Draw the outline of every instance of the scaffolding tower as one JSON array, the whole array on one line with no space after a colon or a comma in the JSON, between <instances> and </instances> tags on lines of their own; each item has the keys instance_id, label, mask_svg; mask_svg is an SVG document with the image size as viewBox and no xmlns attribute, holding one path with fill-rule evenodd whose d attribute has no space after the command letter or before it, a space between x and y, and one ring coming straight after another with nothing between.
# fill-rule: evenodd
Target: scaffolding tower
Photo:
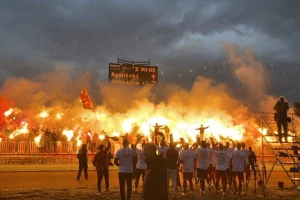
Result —
<instances>
[{"instance_id":1,"label":"scaffolding tower","mask_svg":"<svg viewBox=\"0 0 300 200\"><path fill-rule=\"evenodd\" d=\"M290 117L291 121L288 125L288 142L280 142L277 131L277 125L274 119L275 114L271 113L263 112L261 115L261 132L262 154L262 164L265 168L265 153L264 147L267 146L275 158L275 160L270 170L269 174L263 177L263 187L265 188L274 169L275 165L279 163L290 180L295 189L299 191L300 175L300 153L299 155L300 147L300 139L297 135L297 129L300 125L298 121L294 117L294 113L288 113L288 117Z\"/></svg>"}]
</instances>

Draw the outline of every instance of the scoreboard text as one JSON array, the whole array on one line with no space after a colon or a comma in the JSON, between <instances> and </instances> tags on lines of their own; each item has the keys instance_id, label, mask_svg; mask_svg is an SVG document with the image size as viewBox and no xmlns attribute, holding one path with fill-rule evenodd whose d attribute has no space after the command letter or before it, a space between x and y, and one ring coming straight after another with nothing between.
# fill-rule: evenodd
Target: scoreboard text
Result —
<instances>
[{"instance_id":1,"label":"scoreboard text","mask_svg":"<svg viewBox=\"0 0 300 200\"><path fill-rule=\"evenodd\" d=\"M149 85L156 86L158 81L158 67L156 66L146 66L130 65L114 63L110 63L109 66L109 81L114 84L131 85L138 85L136 86Z\"/></svg>"}]
</instances>

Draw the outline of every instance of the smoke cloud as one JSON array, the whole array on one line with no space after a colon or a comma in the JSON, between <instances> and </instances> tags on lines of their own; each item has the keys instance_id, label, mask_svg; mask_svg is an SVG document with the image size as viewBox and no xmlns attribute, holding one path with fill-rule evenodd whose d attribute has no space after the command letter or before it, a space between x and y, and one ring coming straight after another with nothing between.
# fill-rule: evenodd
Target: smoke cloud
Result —
<instances>
[{"instance_id":1,"label":"smoke cloud","mask_svg":"<svg viewBox=\"0 0 300 200\"><path fill-rule=\"evenodd\" d=\"M36 126L49 127L58 127L62 129L72 129L80 135L85 131L99 132L104 129L110 136L115 132L120 133L150 131L156 122L168 125L171 131L177 138L186 137L193 140L195 131L201 124L210 126L207 131L214 137L224 134L229 137L231 134L238 138L240 133L244 135L243 140L251 140L258 137L257 112L270 110L276 99L266 94L268 87L268 77L262 63L256 60L250 48L244 49L229 43L225 43L223 48L228 57L226 64L230 66L232 74L243 87L244 92L248 97L246 101L236 98L228 84L216 82L209 78L199 76L189 90L173 84L160 85L155 88L149 86L141 87L131 87L107 84L97 78L93 72L78 72L71 66L56 64L54 72L43 73L31 80L24 79L8 78L0 90L0 96L12 102L9 106L18 108L22 110L16 119L28 121L30 127ZM82 85L86 87L93 101L95 110L84 110L79 95ZM39 114L44 111L48 112L49 116L44 118ZM62 118L56 118L59 114Z\"/></svg>"}]
</instances>

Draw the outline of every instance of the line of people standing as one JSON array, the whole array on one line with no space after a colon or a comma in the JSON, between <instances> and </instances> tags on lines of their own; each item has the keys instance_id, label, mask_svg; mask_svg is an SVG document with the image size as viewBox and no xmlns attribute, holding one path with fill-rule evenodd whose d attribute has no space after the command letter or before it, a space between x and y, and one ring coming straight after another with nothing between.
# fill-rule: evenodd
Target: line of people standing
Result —
<instances>
[{"instance_id":1,"label":"line of people standing","mask_svg":"<svg viewBox=\"0 0 300 200\"><path fill-rule=\"evenodd\" d=\"M231 147L228 141L224 147L221 143L211 145L204 141L200 141L199 137L197 141L191 148L187 143L182 142L181 146L177 148L177 144L173 142L171 134L169 147L163 138L158 146L157 137L156 136L153 143L142 143L142 149L136 149L139 139L132 148L129 148L129 141L125 138L122 143L123 147L117 151L114 162L115 165L119 167L119 171L118 175L120 188L120 195L122 200L131 199L132 189L136 194L138 187L140 178L142 177L143 183L143 188L142 195L145 200L151 199L158 200L168 199L169 189L169 183L171 180L173 189L172 194L173 199L177 198L178 185L180 185L179 173L180 165L182 166L181 171L183 175L183 191L182 195L188 195L187 191L189 186L190 196L194 191L193 178L195 178L195 184L200 183L200 195L206 195L205 188L207 183L209 187L214 183L215 192L219 193L220 181L222 188L222 195L226 195L228 185L231 190L232 184L234 188L234 193L241 195L242 184L248 182L250 177L250 165L256 178L254 163L256 160L254 152L247 150L244 144L238 143L235 150L235 144ZM101 193L101 182L104 176L106 191L109 190L108 152L111 146L108 138L106 138L107 146L101 145L98 147L99 152L94 156L93 165L97 168L98 181L97 186L99 194ZM136 167L136 176L134 184L134 188L132 187L133 167L133 157L138 156ZM246 180L244 182L244 172L246 176ZM126 184L127 190L125 195L125 186ZM238 185L235 179L238 178Z\"/></svg>"}]
</instances>

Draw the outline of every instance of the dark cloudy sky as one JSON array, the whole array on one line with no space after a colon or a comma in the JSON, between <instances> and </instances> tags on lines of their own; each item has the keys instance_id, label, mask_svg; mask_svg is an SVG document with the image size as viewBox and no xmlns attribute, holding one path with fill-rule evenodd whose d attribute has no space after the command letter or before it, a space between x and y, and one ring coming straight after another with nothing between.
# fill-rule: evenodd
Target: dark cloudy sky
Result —
<instances>
[{"instance_id":1,"label":"dark cloudy sky","mask_svg":"<svg viewBox=\"0 0 300 200\"><path fill-rule=\"evenodd\" d=\"M228 72L230 63L227 53L224 49L224 43L229 43L240 48L251 48L256 60L264 65L268 77L266 93L276 96L282 94L293 100L300 100L300 0L294 0L128 0L2 0L0 4L0 83L3 84L8 77L23 77L27 79L32 79L40 73L51 71L56 63L72 65L75 69L88 71L97 70L99 80L107 81L108 73L108 62L117 62L117 57L130 60L151 60L151 65L158 65L160 70L159 80L161 84L171 82L190 87L198 75L210 78L218 82L225 82L234 89L236 83L234 75Z\"/></svg>"}]
</instances>

